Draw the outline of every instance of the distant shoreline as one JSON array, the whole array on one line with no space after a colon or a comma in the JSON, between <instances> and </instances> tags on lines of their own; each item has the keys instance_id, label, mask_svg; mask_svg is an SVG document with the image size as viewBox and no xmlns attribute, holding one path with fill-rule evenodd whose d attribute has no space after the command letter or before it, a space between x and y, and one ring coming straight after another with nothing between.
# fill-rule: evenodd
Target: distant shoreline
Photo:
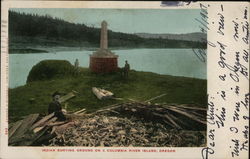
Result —
<instances>
[{"instance_id":1,"label":"distant shoreline","mask_svg":"<svg viewBox=\"0 0 250 159\"><path fill-rule=\"evenodd\" d=\"M59 47L27 47L21 48L9 49L9 54L32 54L49 53L59 53L63 51L95 51L100 48L89 48L71 47L63 47L57 46ZM145 47L137 48L119 47L111 47L110 50L125 50L142 49L193 49L191 48L149 48ZM200 49L198 48L193 48L196 49Z\"/></svg>"}]
</instances>

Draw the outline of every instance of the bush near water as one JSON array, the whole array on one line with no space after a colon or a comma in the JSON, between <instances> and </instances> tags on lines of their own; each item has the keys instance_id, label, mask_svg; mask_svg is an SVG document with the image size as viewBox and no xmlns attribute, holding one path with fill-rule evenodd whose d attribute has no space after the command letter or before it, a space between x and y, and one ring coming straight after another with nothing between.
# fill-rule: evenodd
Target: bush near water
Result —
<instances>
[{"instance_id":1,"label":"bush near water","mask_svg":"<svg viewBox=\"0 0 250 159\"><path fill-rule=\"evenodd\" d=\"M29 73L27 80L27 82L30 82L40 80L48 80L53 78L58 77L68 76L73 74L75 69L73 65L71 65L71 63L65 60L45 60L40 62L34 66L33 67Z\"/></svg>"}]
</instances>

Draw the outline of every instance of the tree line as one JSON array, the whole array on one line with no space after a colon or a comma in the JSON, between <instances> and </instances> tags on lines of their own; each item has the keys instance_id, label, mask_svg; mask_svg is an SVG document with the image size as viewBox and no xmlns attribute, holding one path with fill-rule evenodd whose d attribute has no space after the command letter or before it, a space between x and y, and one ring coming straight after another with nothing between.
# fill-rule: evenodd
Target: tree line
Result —
<instances>
[{"instance_id":1,"label":"tree line","mask_svg":"<svg viewBox=\"0 0 250 159\"><path fill-rule=\"evenodd\" d=\"M71 23L59 18L54 18L49 15L42 15L33 14L21 13L13 11L9 11L9 32L10 38L15 37L22 37L41 38L49 40L60 41L67 40L67 42L78 43L82 45L87 44L90 46L99 46L100 40L100 28L90 27L84 24ZM155 38L148 39L137 36L137 35L118 32L108 30L109 46L112 47L134 47L157 48L205 48L207 43L201 42L197 42L177 40L161 39L162 38L153 39Z\"/></svg>"}]
</instances>

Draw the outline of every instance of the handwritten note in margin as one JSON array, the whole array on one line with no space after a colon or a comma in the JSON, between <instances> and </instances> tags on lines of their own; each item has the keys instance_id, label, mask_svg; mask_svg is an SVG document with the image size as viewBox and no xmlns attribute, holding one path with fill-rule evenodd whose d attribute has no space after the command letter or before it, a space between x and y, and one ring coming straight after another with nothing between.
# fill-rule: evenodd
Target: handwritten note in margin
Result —
<instances>
[{"instance_id":1,"label":"handwritten note in margin","mask_svg":"<svg viewBox=\"0 0 250 159\"><path fill-rule=\"evenodd\" d=\"M227 3L221 2L221 4L217 3L207 5L209 14L208 25L208 41L214 45L208 45L208 111L207 115L208 129L207 134L208 140L206 148L202 149L202 158L248 158L249 140L248 132L249 134L249 21L249 3Z\"/></svg>"}]
</instances>

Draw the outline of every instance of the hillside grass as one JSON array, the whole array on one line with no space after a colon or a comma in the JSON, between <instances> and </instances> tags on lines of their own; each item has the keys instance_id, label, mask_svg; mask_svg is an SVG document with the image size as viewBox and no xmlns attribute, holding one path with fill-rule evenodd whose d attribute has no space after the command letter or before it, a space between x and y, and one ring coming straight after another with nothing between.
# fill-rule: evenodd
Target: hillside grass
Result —
<instances>
[{"instance_id":1,"label":"hillside grass","mask_svg":"<svg viewBox=\"0 0 250 159\"><path fill-rule=\"evenodd\" d=\"M67 111L75 111L84 108L89 112L92 112L102 107L121 102L125 102L129 99L135 99L133 100L143 101L165 93L168 94L154 101L156 103L195 104L193 105L200 107L206 107L207 103L207 81L198 79L164 75L148 72L130 71L128 79L124 79L119 73L103 74L97 74L91 73L89 69L85 68L80 68L80 74L74 76L70 76L50 79L50 80L28 82L25 86L21 86L13 89L9 89L9 121L12 122L16 121L27 115L34 113L46 114L48 106L51 101L51 96L55 91L59 91L65 94L73 90L79 92L76 97L67 101L68 106ZM115 95L115 97L124 99L124 101L111 99L105 100L98 100L92 92L92 87L100 87L112 91Z\"/></svg>"}]
</instances>

